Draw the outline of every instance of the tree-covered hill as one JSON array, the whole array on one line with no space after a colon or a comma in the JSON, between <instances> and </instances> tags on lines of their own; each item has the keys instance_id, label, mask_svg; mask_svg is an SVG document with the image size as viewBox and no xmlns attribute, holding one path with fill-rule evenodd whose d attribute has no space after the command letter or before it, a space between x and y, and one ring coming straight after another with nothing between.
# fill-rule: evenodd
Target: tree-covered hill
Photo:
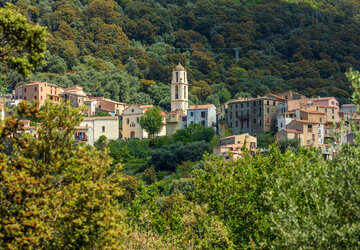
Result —
<instances>
[{"instance_id":1,"label":"tree-covered hill","mask_svg":"<svg viewBox=\"0 0 360 250\"><path fill-rule=\"evenodd\" d=\"M354 0L308 1L246 1L162 0L158 1L152 0L135 1L129 0L63 0L59 1L43 0L39 1L31 0L8 1L0 0L2 6L10 2L32 22L46 26L49 34L47 43L49 52L46 57L47 65L40 69L32 76L26 79L6 69L1 69L3 73L1 79L10 89L29 80L48 80L61 86L80 85L93 95L104 95L117 101L156 104L167 110L170 106L169 85L172 68L179 62L186 66L189 72L190 90L190 101L194 103L212 103L216 105L238 96L254 96L291 89L309 96L336 96L343 103L350 101L351 91L343 73L351 67L360 69L360 3ZM238 51L238 60L236 60L235 47Z\"/></svg>"}]
</instances>

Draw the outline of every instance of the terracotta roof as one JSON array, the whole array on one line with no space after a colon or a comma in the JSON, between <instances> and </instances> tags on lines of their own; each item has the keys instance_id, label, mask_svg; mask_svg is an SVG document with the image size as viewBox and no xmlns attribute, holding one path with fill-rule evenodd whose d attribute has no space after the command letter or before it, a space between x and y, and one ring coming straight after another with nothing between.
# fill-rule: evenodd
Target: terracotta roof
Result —
<instances>
[{"instance_id":1,"label":"terracotta roof","mask_svg":"<svg viewBox=\"0 0 360 250\"><path fill-rule=\"evenodd\" d=\"M272 96L273 96L279 99L286 100L286 99L274 94L270 93L268 94Z\"/></svg>"},{"instance_id":2,"label":"terracotta roof","mask_svg":"<svg viewBox=\"0 0 360 250\"><path fill-rule=\"evenodd\" d=\"M100 116L96 117L88 117L84 118L83 122L84 121L88 121L97 120L118 120L118 117L116 116Z\"/></svg>"},{"instance_id":3,"label":"terracotta roof","mask_svg":"<svg viewBox=\"0 0 360 250\"><path fill-rule=\"evenodd\" d=\"M306 120L294 120L294 122L307 123L317 124L317 122L313 122Z\"/></svg>"},{"instance_id":4,"label":"terracotta roof","mask_svg":"<svg viewBox=\"0 0 360 250\"><path fill-rule=\"evenodd\" d=\"M160 111L161 115L164 117L166 117L166 112L162 111Z\"/></svg>"},{"instance_id":5,"label":"terracotta roof","mask_svg":"<svg viewBox=\"0 0 360 250\"><path fill-rule=\"evenodd\" d=\"M302 132L298 130L286 129L284 129L279 131L282 131L290 133L302 133Z\"/></svg>"},{"instance_id":6,"label":"terracotta roof","mask_svg":"<svg viewBox=\"0 0 360 250\"><path fill-rule=\"evenodd\" d=\"M332 108L336 109L337 107L325 105L319 105L319 107L326 108Z\"/></svg>"},{"instance_id":7,"label":"terracotta roof","mask_svg":"<svg viewBox=\"0 0 360 250\"><path fill-rule=\"evenodd\" d=\"M153 107L153 105L142 105L137 107L141 108L139 109L147 110L149 108Z\"/></svg>"},{"instance_id":8,"label":"terracotta roof","mask_svg":"<svg viewBox=\"0 0 360 250\"><path fill-rule=\"evenodd\" d=\"M320 97L316 98L312 98L313 101L320 100L329 100L333 98L336 99L335 97Z\"/></svg>"},{"instance_id":9,"label":"terracotta roof","mask_svg":"<svg viewBox=\"0 0 360 250\"><path fill-rule=\"evenodd\" d=\"M208 104L204 105L194 105L190 106L189 110L203 109L207 109L213 105L211 104Z\"/></svg>"},{"instance_id":10,"label":"terracotta roof","mask_svg":"<svg viewBox=\"0 0 360 250\"><path fill-rule=\"evenodd\" d=\"M309 113L320 114L324 114L326 113L318 111L306 110L299 110L302 112Z\"/></svg>"},{"instance_id":11,"label":"terracotta roof","mask_svg":"<svg viewBox=\"0 0 360 250\"><path fill-rule=\"evenodd\" d=\"M353 104L346 104L342 105L342 107L352 107L356 105Z\"/></svg>"}]
</instances>

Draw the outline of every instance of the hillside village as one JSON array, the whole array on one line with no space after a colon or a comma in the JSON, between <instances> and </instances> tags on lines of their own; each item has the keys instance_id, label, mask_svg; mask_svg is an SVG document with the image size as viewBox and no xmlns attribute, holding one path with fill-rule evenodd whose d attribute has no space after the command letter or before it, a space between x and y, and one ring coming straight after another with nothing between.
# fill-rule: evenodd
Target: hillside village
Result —
<instances>
[{"instance_id":1,"label":"hillside village","mask_svg":"<svg viewBox=\"0 0 360 250\"><path fill-rule=\"evenodd\" d=\"M340 133L338 127L339 121L344 118L346 126L351 120L357 120L356 107L352 104L345 104L340 107L335 97L318 97L308 98L303 95L290 91L274 94L270 93L258 98L242 98L225 103L217 108L212 104L189 106L187 73L185 68L180 64L173 69L171 84L171 112L161 111L163 121L161 131L154 137L174 135L178 129L185 129L192 123L199 123L203 126L211 128L221 137L219 146L214 148L214 154L223 156L224 160L240 158L242 154L241 150L246 140L246 147L254 155L257 151L257 136L270 132L276 132L276 141L298 139L302 147L319 147L325 159L332 159L339 143L349 143L353 141L354 136L348 126ZM5 102L7 108L15 106L22 100L31 102L38 101L40 109L47 100L53 103L58 103L62 100L69 101L71 106L75 108L85 106L83 113L85 118L76 129L75 137L76 141L88 143L92 145L103 135L109 140L123 139L124 140L149 138L150 136L139 124L140 119L152 105L142 105L121 103L103 97L90 96L79 86L63 88L51 83L33 81L28 84L17 87L10 98L6 98L1 109L2 119L12 112L5 112ZM27 120L22 120L26 133L36 133L36 125ZM337 133L339 138L335 138Z\"/></svg>"}]
</instances>

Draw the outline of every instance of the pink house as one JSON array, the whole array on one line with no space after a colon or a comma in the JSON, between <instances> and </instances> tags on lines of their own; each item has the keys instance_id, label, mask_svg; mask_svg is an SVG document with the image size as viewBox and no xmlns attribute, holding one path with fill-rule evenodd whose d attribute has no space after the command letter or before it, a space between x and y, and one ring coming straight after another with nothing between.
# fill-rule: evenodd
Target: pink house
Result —
<instances>
[{"instance_id":1,"label":"pink house","mask_svg":"<svg viewBox=\"0 0 360 250\"><path fill-rule=\"evenodd\" d=\"M336 107L339 108L339 103L336 99L335 97L322 97L324 98L319 97L317 98L312 99L312 103L314 104L326 106L332 107Z\"/></svg>"}]
</instances>

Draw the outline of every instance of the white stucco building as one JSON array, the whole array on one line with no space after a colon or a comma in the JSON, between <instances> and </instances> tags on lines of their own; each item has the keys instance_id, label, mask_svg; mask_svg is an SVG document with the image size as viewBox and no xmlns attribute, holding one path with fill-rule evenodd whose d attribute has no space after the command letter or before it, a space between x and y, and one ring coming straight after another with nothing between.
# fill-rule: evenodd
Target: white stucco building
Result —
<instances>
[{"instance_id":1,"label":"white stucco building","mask_svg":"<svg viewBox=\"0 0 360 250\"><path fill-rule=\"evenodd\" d=\"M204 105L193 105L188 109L187 116L187 126L188 126L192 123L200 123L204 126L206 127L210 127L216 129L216 107L212 104L208 104Z\"/></svg>"},{"instance_id":2,"label":"white stucco building","mask_svg":"<svg viewBox=\"0 0 360 250\"><path fill-rule=\"evenodd\" d=\"M87 126L92 128L87 131L91 131L87 134L89 144L92 144L99 139L99 137L104 135L109 140L114 140L119 139L119 121L117 116L111 117L113 116L106 116L102 117L88 117L86 118L81 122L79 127L80 127L85 130Z\"/></svg>"}]
</instances>

